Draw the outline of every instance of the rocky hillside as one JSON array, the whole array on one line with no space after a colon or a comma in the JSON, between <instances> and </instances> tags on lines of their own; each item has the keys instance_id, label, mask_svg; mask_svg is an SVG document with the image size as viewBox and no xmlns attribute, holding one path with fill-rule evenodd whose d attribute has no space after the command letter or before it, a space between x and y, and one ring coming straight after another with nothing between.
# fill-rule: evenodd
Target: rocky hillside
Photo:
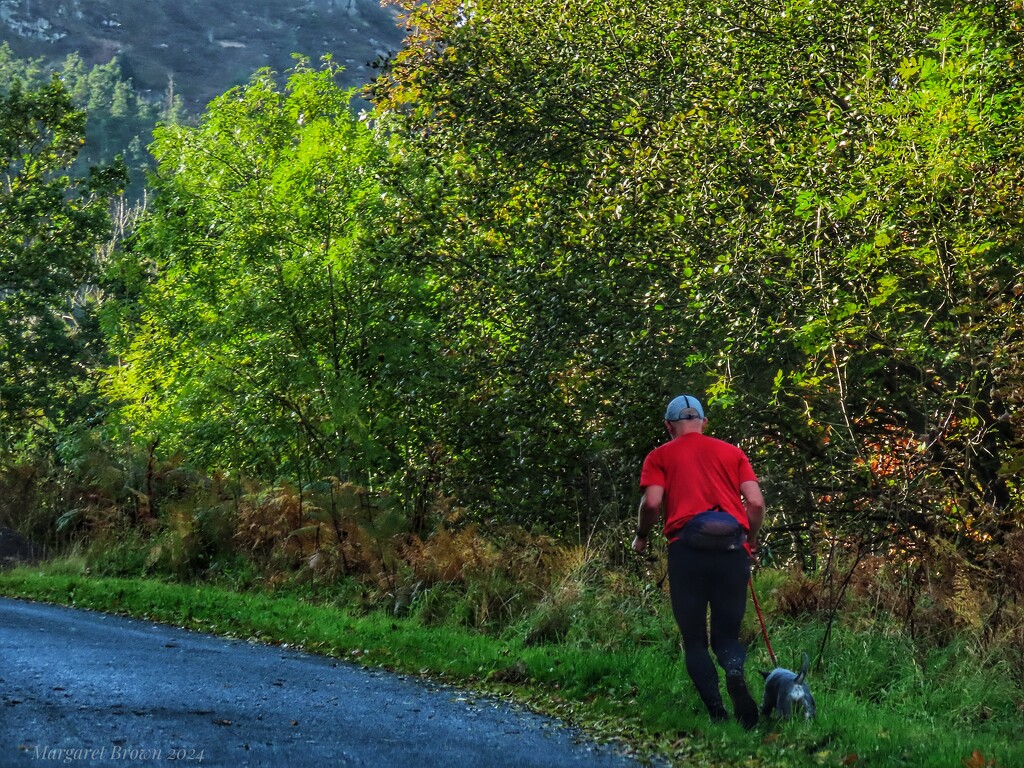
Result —
<instances>
[{"instance_id":1,"label":"rocky hillside","mask_svg":"<svg viewBox=\"0 0 1024 768\"><path fill-rule=\"evenodd\" d=\"M61 62L69 52L78 51L87 64L102 64L118 56L124 76L132 79L137 90L159 96L172 87L189 111L199 111L213 98L246 79L261 66L283 71L293 64L292 53L300 53L315 61L327 53L346 68L346 86L360 86L373 77L372 61L400 46L404 33L392 8L382 8L378 0L145 0L0 0L0 36L18 56Z\"/></svg>"}]
</instances>

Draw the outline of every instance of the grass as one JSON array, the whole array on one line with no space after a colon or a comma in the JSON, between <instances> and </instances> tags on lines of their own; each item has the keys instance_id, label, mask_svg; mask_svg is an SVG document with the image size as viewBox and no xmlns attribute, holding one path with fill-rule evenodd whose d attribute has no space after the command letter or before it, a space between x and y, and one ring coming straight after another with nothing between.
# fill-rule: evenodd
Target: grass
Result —
<instances>
[{"instance_id":1,"label":"grass","mask_svg":"<svg viewBox=\"0 0 1024 768\"><path fill-rule=\"evenodd\" d=\"M662 756L678 766L920 766L984 768L1024 765L1024 747L1019 746L1021 691L999 663L966 644L955 643L921 656L898 631L833 629L823 669L812 669L812 686L820 705L816 721L764 724L750 734L733 724L712 726L697 705L669 622L637 634L634 642L588 642L571 628L561 641L527 645L523 626L512 624L496 636L436 621L427 627L416 615L398 619L386 611L355 609L355 594L344 585L312 602L309 591L239 592L211 585L186 585L142 578L96 578L83 575L80 562L69 561L0 573L0 594L140 617L206 632L292 646L365 664L442 679L476 692L514 698L539 711L579 724L600 740L616 740L640 756ZM772 622L772 642L784 663L805 649L813 656L826 630L820 622ZM769 666L761 650L753 650L747 670L756 696L761 684L753 670ZM576 605L578 627L596 621L585 605Z\"/></svg>"}]
</instances>

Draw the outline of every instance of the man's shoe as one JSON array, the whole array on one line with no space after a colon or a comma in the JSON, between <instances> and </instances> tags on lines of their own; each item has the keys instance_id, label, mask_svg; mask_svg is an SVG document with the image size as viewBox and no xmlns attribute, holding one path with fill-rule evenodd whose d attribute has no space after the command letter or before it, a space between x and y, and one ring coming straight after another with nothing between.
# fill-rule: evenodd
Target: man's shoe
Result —
<instances>
[{"instance_id":1,"label":"man's shoe","mask_svg":"<svg viewBox=\"0 0 1024 768\"><path fill-rule=\"evenodd\" d=\"M726 687L732 701L736 718L746 730L752 730L757 724L759 715L757 705L750 693L743 675L742 671L730 671L726 677Z\"/></svg>"},{"instance_id":2,"label":"man's shoe","mask_svg":"<svg viewBox=\"0 0 1024 768\"><path fill-rule=\"evenodd\" d=\"M708 706L709 715L712 722L715 723L727 722L730 718L728 712L720 702L715 706Z\"/></svg>"}]
</instances>

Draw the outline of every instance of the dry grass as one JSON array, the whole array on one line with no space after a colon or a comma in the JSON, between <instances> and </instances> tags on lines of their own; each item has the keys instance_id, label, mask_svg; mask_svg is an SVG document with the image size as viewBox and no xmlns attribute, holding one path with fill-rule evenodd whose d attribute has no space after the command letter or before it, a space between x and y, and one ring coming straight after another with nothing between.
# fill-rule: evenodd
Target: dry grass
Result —
<instances>
[{"instance_id":1,"label":"dry grass","mask_svg":"<svg viewBox=\"0 0 1024 768\"><path fill-rule=\"evenodd\" d=\"M88 567L98 575L164 575L183 580L236 580L241 587L304 588L321 596L342 590L341 583L357 584L362 606L417 616L427 624L457 623L493 633L514 632L532 646L554 643L597 644L610 648L634 644L670 644L677 641L666 611L664 551L657 547L644 559L628 553L626 529L611 529L582 547L515 527L486 528L473 513L441 498L427 511L427 534L417 534L401 501L331 477L302 486L285 482L270 487L194 473L175 461L159 462L145 452L123 456L85 450L88 459L75 467L77 482L39 466L19 466L3 474L1 522L31 535L48 528L50 547L83 550ZM1016 679L1024 681L1024 531L1015 531L987 552L985 560L967 559L952 542L937 538L859 557L855 546L832 543L817 573L796 569L774 572L763 594L767 610L777 617L802 617L854 627L893 626L921 648L934 648L966 636L987 653L1006 661Z\"/></svg>"}]
</instances>

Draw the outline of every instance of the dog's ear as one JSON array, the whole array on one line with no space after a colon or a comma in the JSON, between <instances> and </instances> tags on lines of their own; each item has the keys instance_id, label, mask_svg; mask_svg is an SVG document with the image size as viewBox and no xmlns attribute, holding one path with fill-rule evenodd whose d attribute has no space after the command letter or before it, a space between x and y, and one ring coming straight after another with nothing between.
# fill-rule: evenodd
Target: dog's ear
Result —
<instances>
[{"instance_id":1,"label":"dog's ear","mask_svg":"<svg viewBox=\"0 0 1024 768\"><path fill-rule=\"evenodd\" d=\"M804 651L802 661L802 666L800 671L796 678L796 683L800 684L803 683L809 670L809 659L808 654Z\"/></svg>"}]
</instances>

